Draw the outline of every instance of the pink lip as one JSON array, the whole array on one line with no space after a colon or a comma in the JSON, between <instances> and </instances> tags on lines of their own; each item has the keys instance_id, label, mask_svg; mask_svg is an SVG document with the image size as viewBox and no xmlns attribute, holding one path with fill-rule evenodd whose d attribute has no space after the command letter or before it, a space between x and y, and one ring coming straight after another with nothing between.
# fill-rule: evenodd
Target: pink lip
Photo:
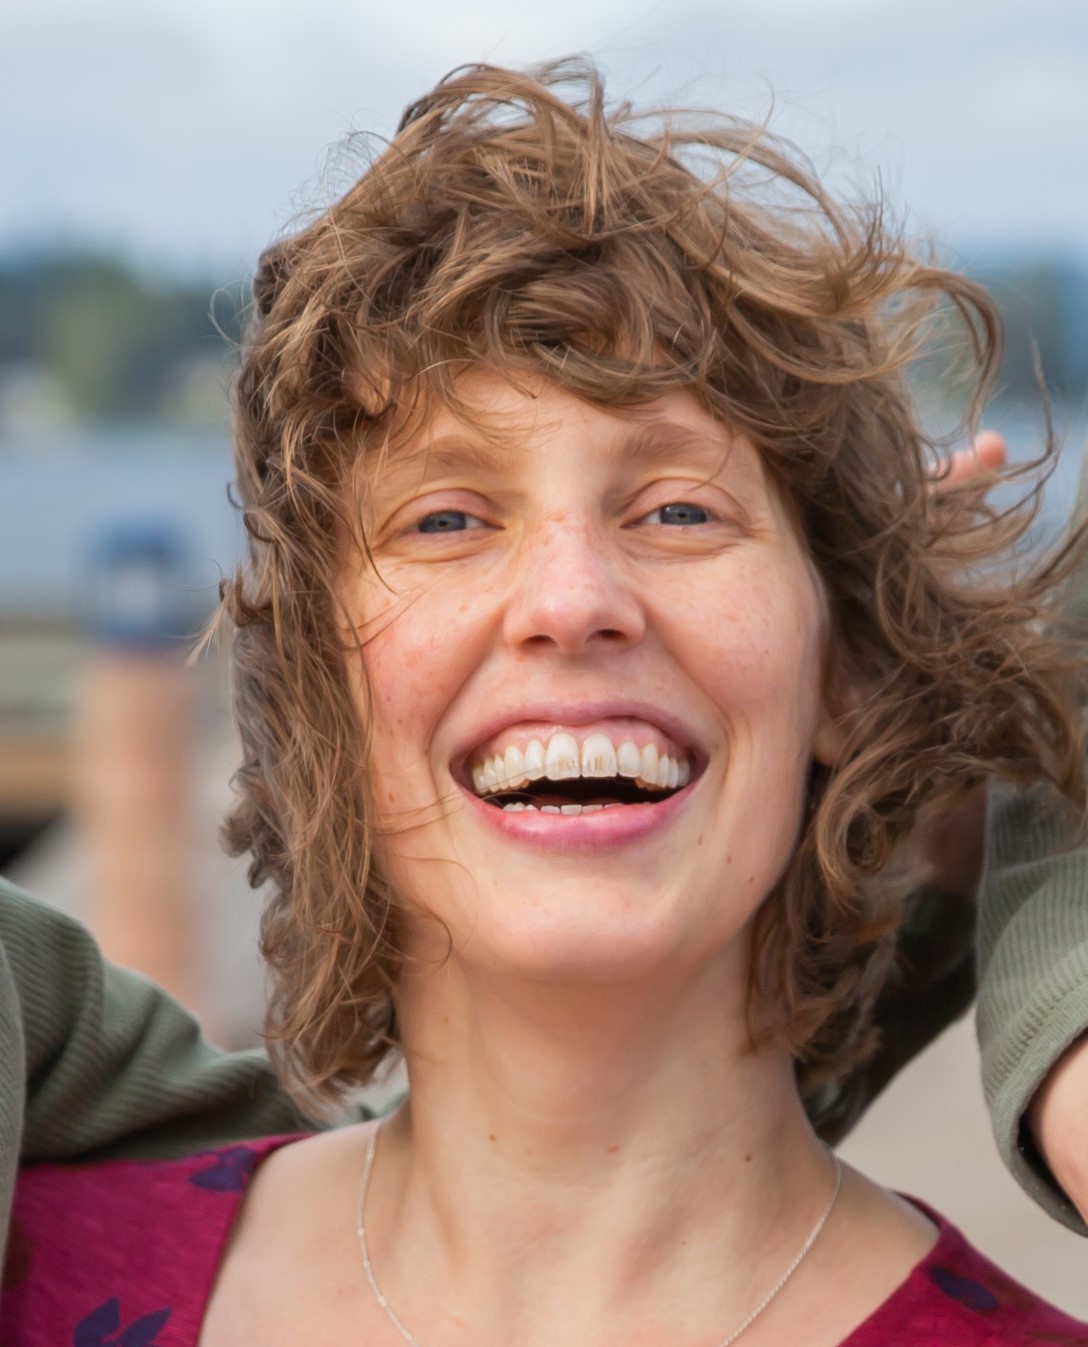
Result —
<instances>
[{"instance_id":1,"label":"pink lip","mask_svg":"<svg viewBox=\"0 0 1088 1347\"><path fill-rule=\"evenodd\" d=\"M560 726L578 726L614 718L638 719L656 727L677 744L690 746L699 766L706 763L706 755L698 749L691 729L675 718L661 712L659 708L642 701L610 700L567 702L537 702L529 703L495 716L473 730L471 742L458 749L451 762L451 771L456 781L463 787L469 787L464 765L474 750L511 726L528 723L550 723ZM631 806L627 808L660 808L654 806Z\"/></svg>"},{"instance_id":2,"label":"pink lip","mask_svg":"<svg viewBox=\"0 0 1088 1347\"><path fill-rule=\"evenodd\" d=\"M468 789L460 787L470 808L476 811L485 823L507 838L546 851L568 853L620 848L640 841L668 824L680 810L697 784L697 780L662 801L603 809L587 815L565 816L528 811L508 812L484 802Z\"/></svg>"}]
</instances>

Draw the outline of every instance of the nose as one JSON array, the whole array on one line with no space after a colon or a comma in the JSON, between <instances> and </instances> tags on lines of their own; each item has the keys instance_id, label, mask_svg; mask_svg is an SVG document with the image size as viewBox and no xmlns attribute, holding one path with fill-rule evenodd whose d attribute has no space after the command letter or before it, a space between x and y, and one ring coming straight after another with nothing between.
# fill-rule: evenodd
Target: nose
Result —
<instances>
[{"instance_id":1,"label":"nose","mask_svg":"<svg viewBox=\"0 0 1088 1347\"><path fill-rule=\"evenodd\" d=\"M592 647L629 645L638 641L645 629L645 614L636 589L624 572L621 559L613 547L588 524L556 517L542 523L527 539L517 555L504 625L506 639L514 646L552 647L566 654L579 654Z\"/></svg>"}]
</instances>

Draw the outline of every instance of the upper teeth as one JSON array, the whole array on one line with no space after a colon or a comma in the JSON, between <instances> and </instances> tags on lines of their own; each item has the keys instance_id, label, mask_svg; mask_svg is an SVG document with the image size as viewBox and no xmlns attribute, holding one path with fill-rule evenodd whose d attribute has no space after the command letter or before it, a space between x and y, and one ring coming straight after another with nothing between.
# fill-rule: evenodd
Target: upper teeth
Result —
<instances>
[{"instance_id":1,"label":"upper teeth","mask_svg":"<svg viewBox=\"0 0 1088 1347\"><path fill-rule=\"evenodd\" d=\"M590 733L580 748L572 734L561 731L551 736L546 746L538 739L531 739L523 750L514 745L476 765L472 771L473 786L478 794L517 789L535 780L546 779L554 781L578 778L629 778L652 788L679 788L690 781L691 765L687 759L660 754L653 743L640 748L629 739L616 746L603 732Z\"/></svg>"}]
</instances>

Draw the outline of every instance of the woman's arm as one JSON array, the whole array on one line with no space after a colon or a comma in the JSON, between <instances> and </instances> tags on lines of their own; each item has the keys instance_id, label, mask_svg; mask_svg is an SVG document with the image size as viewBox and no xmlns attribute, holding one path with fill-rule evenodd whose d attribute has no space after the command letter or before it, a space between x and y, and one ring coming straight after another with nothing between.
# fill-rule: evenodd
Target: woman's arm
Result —
<instances>
[{"instance_id":1,"label":"woman's arm","mask_svg":"<svg viewBox=\"0 0 1088 1347\"><path fill-rule=\"evenodd\" d=\"M1084 1109L1088 1094L1088 1058L1083 1050L1066 1054L1088 1029L1088 845L1072 846L1071 825L1034 793L1019 794L996 790L991 807L987 873L981 897L979 937L980 989L977 1024L982 1054L983 1080L995 1135L1005 1163L1028 1192L1051 1214L1079 1233L1086 1234L1088 1131Z\"/></svg>"},{"instance_id":2,"label":"woman's arm","mask_svg":"<svg viewBox=\"0 0 1088 1347\"><path fill-rule=\"evenodd\" d=\"M1081 1216L1088 1222L1088 1032L1086 1032L1066 1052L1049 1073L1043 1085L1034 1097L1028 1112L1028 1122L1032 1135L1056 1181L1076 1206Z\"/></svg>"},{"instance_id":3,"label":"woman's arm","mask_svg":"<svg viewBox=\"0 0 1088 1347\"><path fill-rule=\"evenodd\" d=\"M0 880L0 1253L18 1160L60 1159L89 1154L169 1155L190 1152L235 1138L312 1128L283 1094L262 1052L226 1053L206 1043L194 1018L169 996L139 976L107 965L90 935L79 923Z\"/></svg>"},{"instance_id":4,"label":"woman's arm","mask_svg":"<svg viewBox=\"0 0 1088 1347\"><path fill-rule=\"evenodd\" d=\"M995 789L990 811L988 872L982 889L978 937L981 982L977 1017L985 1092L1000 1153L1011 1171L1043 1209L1079 1233L1088 1233L1088 916L1088 844L1071 848L1070 823L1035 795ZM944 887L920 890L899 939L897 969L881 997L874 1016L882 1039L879 1051L841 1082L806 1101L812 1120L826 1140L835 1142L847 1133L894 1075L970 1004L975 984L973 879L948 865L943 872ZM960 838L971 838L973 827L959 826Z\"/></svg>"},{"instance_id":5,"label":"woman's arm","mask_svg":"<svg viewBox=\"0 0 1088 1347\"><path fill-rule=\"evenodd\" d=\"M1088 1233L1088 961L1088 843L1036 794L1016 795L1004 789L993 793L989 818L987 872L980 897L980 993L977 1023L982 1055L984 1085L999 1149L1014 1175L1049 1212L1080 1233ZM1088 625L1088 567L1083 565L1069 586L1066 611L1077 624ZM1082 467L1074 521L1088 517L1088 457Z\"/></svg>"}]
</instances>

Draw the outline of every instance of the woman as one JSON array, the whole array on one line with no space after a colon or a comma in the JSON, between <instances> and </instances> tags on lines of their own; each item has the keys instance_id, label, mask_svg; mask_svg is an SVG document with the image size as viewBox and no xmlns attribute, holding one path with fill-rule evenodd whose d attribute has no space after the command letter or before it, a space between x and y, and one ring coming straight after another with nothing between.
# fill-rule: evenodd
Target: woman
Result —
<instances>
[{"instance_id":1,"label":"woman","mask_svg":"<svg viewBox=\"0 0 1088 1347\"><path fill-rule=\"evenodd\" d=\"M1064 652L1035 622L1054 568L1006 590L962 570L1007 546L1022 519L935 513L926 489L928 454L903 376L933 304L948 299L964 316L985 378L998 344L992 309L974 285L911 256L877 214L840 210L787 150L744 124L643 129L625 112L607 113L595 75L569 66L532 78L480 67L455 74L409 111L395 140L340 202L264 257L237 395L237 463L252 557L223 600L236 629L236 702L246 756L227 839L274 888L262 940L275 977L268 1026L282 1072L306 1099L329 1103L370 1078L395 1048L407 1059L411 1095L388 1121L167 1164L31 1171L19 1196L24 1266L6 1306L5 1342L482 1344L833 1344L1088 1341L1088 1331L1007 1281L935 1215L842 1169L811 1131L800 1098L862 1059L909 868L903 849L924 802L945 801L988 774L1041 779L1084 808L1074 688ZM582 80L581 103L561 99L563 78Z\"/></svg>"}]
</instances>

